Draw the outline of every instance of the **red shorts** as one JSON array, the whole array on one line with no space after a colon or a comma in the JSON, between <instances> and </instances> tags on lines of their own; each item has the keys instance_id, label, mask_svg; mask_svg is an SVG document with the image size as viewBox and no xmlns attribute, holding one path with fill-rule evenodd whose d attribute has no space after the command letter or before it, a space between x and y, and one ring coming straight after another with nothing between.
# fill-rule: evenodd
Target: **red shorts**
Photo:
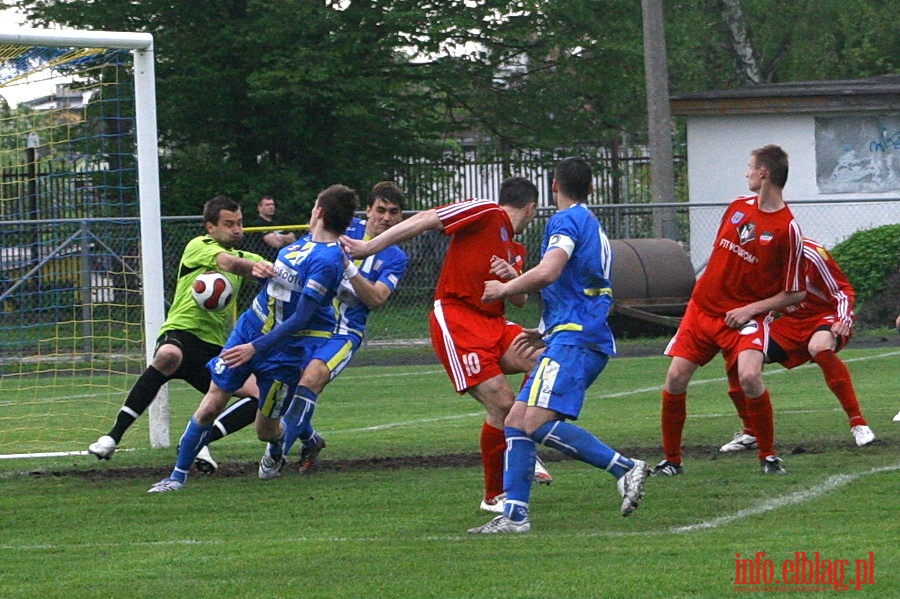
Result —
<instances>
[{"instance_id":1,"label":"red shorts","mask_svg":"<svg viewBox=\"0 0 900 599\"><path fill-rule=\"evenodd\" d=\"M488 316L465 304L436 300L429 318L432 345L452 381L457 392L464 393L468 388L501 374L500 360L523 327L502 317Z\"/></svg>"},{"instance_id":2,"label":"red shorts","mask_svg":"<svg viewBox=\"0 0 900 599\"><path fill-rule=\"evenodd\" d=\"M721 350L726 363L726 370L736 366L737 357L742 351L750 349L766 352L768 342L768 324L764 317L752 319L739 329L731 328L726 324L722 315L712 315L698 309L693 302L689 302L683 318L675 335L666 347L664 354L670 357L681 357L699 365L705 365Z\"/></svg>"},{"instance_id":3,"label":"red shorts","mask_svg":"<svg viewBox=\"0 0 900 599\"><path fill-rule=\"evenodd\" d=\"M838 315L833 314L823 316L817 315L810 318L801 319L785 316L776 319L770 325L770 334L772 343L777 345L784 353L779 355L776 349L772 348L770 358L788 369L794 368L812 360L808 350L809 341L814 333L820 330L830 330L832 325L839 321ZM850 336L837 338L836 352L842 349L849 340Z\"/></svg>"}]
</instances>

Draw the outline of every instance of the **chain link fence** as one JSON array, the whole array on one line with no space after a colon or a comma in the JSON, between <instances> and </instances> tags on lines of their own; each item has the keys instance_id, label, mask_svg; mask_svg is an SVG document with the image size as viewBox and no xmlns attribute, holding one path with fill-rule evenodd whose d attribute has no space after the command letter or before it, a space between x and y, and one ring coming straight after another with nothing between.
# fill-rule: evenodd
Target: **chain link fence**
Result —
<instances>
[{"instance_id":1,"label":"chain link fence","mask_svg":"<svg viewBox=\"0 0 900 599\"><path fill-rule=\"evenodd\" d=\"M132 245L136 236L137 220L82 219L57 221L13 221L0 232L0 328L3 332L0 353L7 356L32 353L29 348L61 323L76 323L71 346L54 346L53 352L118 351L133 344L132 336L140 336L141 286L138 250ZM391 301L371 315L368 342L378 344L428 338L427 317L431 307L432 296L448 241L442 233L430 232L400 244L409 257L409 269ZM695 273L703 268L724 204L673 204L608 204L591 206L612 239L644 239L652 237L654 219L660 210L675 211L679 244L690 257ZM805 234L831 246L857 229L888 221L900 222L900 200L853 202L799 202L791 204ZM184 245L203 231L198 217L166 217L163 223L164 293L168 306L174 290L175 275ZM553 209L543 207L521 238L529 251L527 268L538 263L541 236ZM537 323L539 307L532 301L524 310L510 310L510 317L532 327ZM106 321L128 323L119 330L98 332L96 324L101 313ZM657 264L656 271L642 274L650 278L663 278L669 274ZM843 232L841 238L835 239L834 230ZM117 332L127 337L119 342ZM241 295L245 305L249 294ZM102 338L103 348L95 347ZM831 212L836 216L822 219Z\"/></svg>"},{"instance_id":2,"label":"chain link fence","mask_svg":"<svg viewBox=\"0 0 900 599\"><path fill-rule=\"evenodd\" d=\"M419 237L402 242L400 246L409 256L408 271L389 303L370 314L368 342L374 344L403 343L428 337L427 316L431 309L432 297L449 239L439 232L427 232ZM661 210L675 211L678 235L676 240L690 260L696 274L704 267L721 215L725 208L725 204L670 203L666 204L607 204L590 206L613 240L640 239L651 238L655 219ZM790 204L806 235L833 245L831 229L851 223L865 224L900 216L900 200L870 201L864 202L799 202ZM202 233L198 219L166 219L163 228L164 254L167 273L175 273L183 245L192 237ZM527 268L537 265L542 235L547 221L554 212L553 208L542 208L521 239L528 249ZM539 316L539 306L535 300L522 310L510 308L507 316L528 326L536 326ZM653 271L627 274L659 279L670 276L665 264L656 264ZM828 227L822 224L822 212L838 211L841 222ZM166 275L166 298L171 298L175 277ZM694 236L705 240L701 248L691 242ZM647 296L647 303L652 304L655 298ZM657 286L648 281L649 290ZM613 286L615 296L616 283L614 279ZM673 261L681 256L672 256Z\"/></svg>"}]
</instances>

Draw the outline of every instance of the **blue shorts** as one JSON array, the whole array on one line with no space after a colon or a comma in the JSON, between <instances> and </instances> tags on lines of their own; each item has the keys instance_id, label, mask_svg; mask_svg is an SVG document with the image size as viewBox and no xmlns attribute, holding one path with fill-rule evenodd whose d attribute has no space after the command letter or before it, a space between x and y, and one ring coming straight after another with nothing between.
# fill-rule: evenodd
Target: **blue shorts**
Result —
<instances>
[{"instance_id":1,"label":"blue shorts","mask_svg":"<svg viewBox=\"0 0 900 599\"><path fill-rule=\"evenodd\" d=\"M259 393L259 409L266 417L279 417L293 397L301 373L319 348L329 341L328 337L310 337L293 338L290 347L284 348L275 347L264 357L256 356L247 363L235 368L228 368L218 356L206 363L212 380L219 388L231 393L241 388L251 374L255 375ZM259 319L251 313L245 313L239 319L224 347L225 349L251 341L259 336Z\"/></svg>"},{"instance_id":2,"label":"blue shorts","mask_svg":"<svg viewBox=\"0 0 900 599\"><path fill-rule=\"evenodd\" d=\"M533 369L518 396L517 401L525 402L527 406L534 406L552 410L572 420L577 420L581 410L586 392L605 367L609 359L607 354L586 347L573 345L554 345L551 341Z\"/></svg>"},{"instance_id":3,"label":"blue shorts","mask_svg":"<svg viewBox=\"0 0 900 599\"><path fill-rule=\"evenodd\" d=\"M355 335L334 335L319 347L314 353L311 359L317 359L323 361L327 366L330 372L329 380L332 380L339 375L350 362L361 343L361 338Z\"/></svg>"}]
</instances>

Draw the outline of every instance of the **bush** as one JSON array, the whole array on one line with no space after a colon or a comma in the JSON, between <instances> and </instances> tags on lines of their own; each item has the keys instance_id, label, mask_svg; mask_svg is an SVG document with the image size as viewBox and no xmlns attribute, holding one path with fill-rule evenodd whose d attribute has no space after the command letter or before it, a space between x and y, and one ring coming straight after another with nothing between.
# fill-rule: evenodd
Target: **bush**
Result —
<instances>
[{"instance_id":1,"label":"bush","mask_svg":"<svg viewBox=\"0 0 900 599\"><path fill-rule=\"evenodd\" d=\"M856 290L857 296L857 314L860 320L879 326L887 321L892 323L900 309L898 291L900 284L900 224L896 224L858 231L832 249L832 254Z\"/></svg>"}]
</instances>

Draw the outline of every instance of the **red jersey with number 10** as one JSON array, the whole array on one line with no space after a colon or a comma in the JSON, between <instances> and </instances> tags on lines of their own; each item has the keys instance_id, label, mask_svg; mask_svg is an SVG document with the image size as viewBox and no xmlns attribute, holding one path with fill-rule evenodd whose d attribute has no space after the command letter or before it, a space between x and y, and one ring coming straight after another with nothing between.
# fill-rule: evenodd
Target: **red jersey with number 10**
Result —
<instances>
[{"instance_id":1,"label":"red jersey with number 10","mask_svg":"<svg viewBox=\"0 0 900 599\"><path fill-rule=\"evenodd\" d=\"M772 296L782 291L795 292L805 289L802 255L803 249L802 236L799 227L787 205L773 213L759 210L757 196L739 197L730 204L723 216L707 267L698 280L692 295L693 301L703 310L709 313L722 315L731 310Z\"/></svg>"},{"instance_id":2,"label":"red jersey with number 10","mask_svg":"<svg viewBox=\"0 0 900 599\"><path fill-rule=\"evenodd\" d=\"M508 214L492 200L471 199L435 208L443 226L443 232L451 238L433 298L437 300L455 300L465 303L486 314L494 316L503 316L505 305L503 299L485 303L480 302L484 289L484 281L498 279L490 270L491 257L496 255L514 265L522 263L521 255L522 246L513 241L514 231Z\"/></svg>"}]
</instances>

